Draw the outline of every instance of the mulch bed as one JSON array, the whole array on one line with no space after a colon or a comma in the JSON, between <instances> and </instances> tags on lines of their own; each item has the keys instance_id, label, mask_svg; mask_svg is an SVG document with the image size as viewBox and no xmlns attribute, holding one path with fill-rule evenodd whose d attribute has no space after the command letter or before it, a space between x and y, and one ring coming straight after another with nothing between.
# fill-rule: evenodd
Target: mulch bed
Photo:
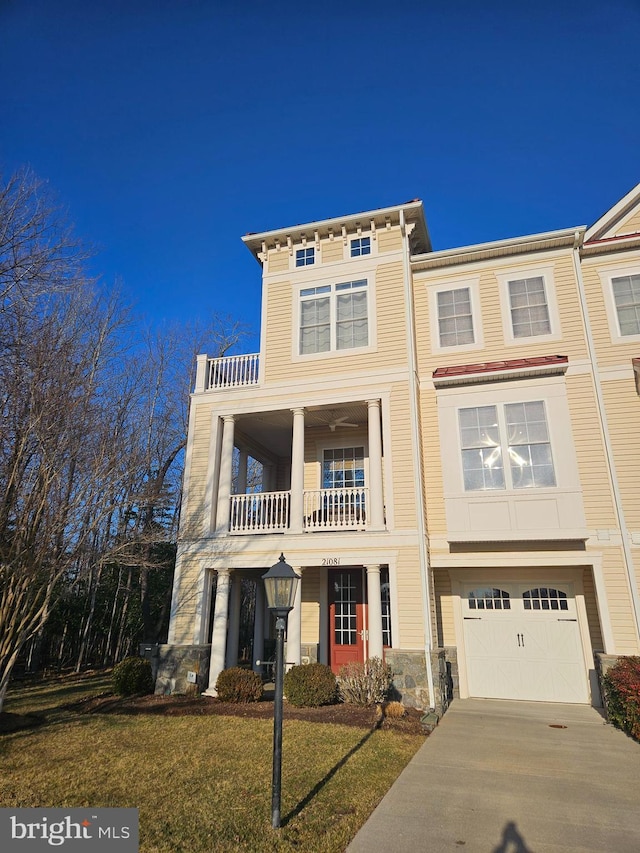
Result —
<instances>
[{"instance_id":1,"label":"mulch bed","mask_svg":"<svg viewBox=\"0 0 640 853\"><path fill-rule=\"evenodd\" d=\"M198 696L158 696L152 695L123 698L110 694L102 694L62 706L63 710L73 713L84 714L155 715L168 716L231 716L260 719L273 719L273 701L269 700L245 704L226 703L212 697ZM386 718L378 707L363 707L344 703L313 708L296 708L285 702L283 716L285 720L290 719L346 725L370 730L374 728L391 729L417 735L425 736L428 732L420 722L423 712L408 708L402 718ZM21 715L4 712L0 714L0 733L31 727L46 722L46 715ZM62 708L56 708L57 714Z\"/></svg>"}]
</instances>

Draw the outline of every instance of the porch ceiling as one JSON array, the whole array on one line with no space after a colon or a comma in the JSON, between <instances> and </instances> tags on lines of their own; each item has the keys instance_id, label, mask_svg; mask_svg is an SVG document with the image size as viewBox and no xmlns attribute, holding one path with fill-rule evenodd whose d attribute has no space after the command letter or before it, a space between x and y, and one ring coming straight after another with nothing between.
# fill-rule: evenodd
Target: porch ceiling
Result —
<instances>
[{"instance_id":1,"label":"porch ceiling","mask_svg":"<svg viewBox=\"0 0 640 853\"><path fill-rule=\"evenodd\" d=\"M237 429L238 435L280 457L288 457L291 452L293 415L289 408L275 411L238 415L237 420ZM352 403L323 406L305 406L305 431L310 430L326 432L327 436L339 437L343 435L348 442L350 433L358 434L359 430L343 424L357 424L361 431L367 429L368 410L366 402L352 402ZM336 426L332 431L330 424Z\"/></svg>"}]
</instances>

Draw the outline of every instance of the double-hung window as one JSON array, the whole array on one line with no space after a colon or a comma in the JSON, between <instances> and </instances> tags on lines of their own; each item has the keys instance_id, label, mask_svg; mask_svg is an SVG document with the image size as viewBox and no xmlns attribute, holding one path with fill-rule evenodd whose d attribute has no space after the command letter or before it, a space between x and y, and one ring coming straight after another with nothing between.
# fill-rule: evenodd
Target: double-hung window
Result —
<instances>
[{"instance_id":1,"label":"double-hung window","mask_svg":"<svg viewBox=\"0 0 640 853\"><path fill-rule=\"evenodd\" d=\"M615 277L611 279L614 302L621 336L636 335L640 334L640 273Z\"/></svg>"},{"instance_id":2,"label":"double-hung window","mask_svg":"<svg viewBox=\"0 0 640 853\"><path fill-rule=\"evenodd\" d=\"M456 346L474 343L474 335L470 288L466 287L443 291L438 291L437 296L437 306L439 343L441 347Z\"/></svg>"},{"instance_id":3,"label":"double-hung window","mask_svg":"<svg viewBox=\"0 0 640 853\"><path fill-rule=\"evenodd\" d=\"M303 355L368 346L369 340L367 281L362 280L305 288L300 291L299 354Z\"/></svg>"},{"instance_id":4,"label":"double-hung window","mask_svg":"<svg viewBox=\"0 0 640 853\"><path fill-rule=\"evenodd\" d=\"M304 247L304 248L296 250L296 259L295 261L296 267L301 267L313 265L315 261L315 247Z\"/></svg>"},{"instance_id":5,"label":"double-hung window","mask_svg":"<svg viewBox=\"0 0 640 853\"><path fill-rule=\"evenodd\" d=\"M324 449L323 460L323 472L322 476L323 488L350 488L363 487L365 483L364 468L364 447Z\"/></svg>"},{"instance_id":6,"label":"double-hung window","mask_svg":"<svg viewBox=\"0 0 640 853\"><path fill-rule=\"evenodd\" d=\"M508 488L513 489L556 486L556 481L544 401L539 401L472 407L459 409L459 421L464 487L466 491L476 491Z\"/></svg>"},{"instance_id":7,"label":"double-hung window","mask_svg":"<svg viewBox=\"0 0 640 853\"><path fill-rule=\"evenodd\" d=\"M551 324L549 308L543 275L508 281L509 304L513 337L515 338L545 335L551 333Z\"/></svg>"}]
</instances>

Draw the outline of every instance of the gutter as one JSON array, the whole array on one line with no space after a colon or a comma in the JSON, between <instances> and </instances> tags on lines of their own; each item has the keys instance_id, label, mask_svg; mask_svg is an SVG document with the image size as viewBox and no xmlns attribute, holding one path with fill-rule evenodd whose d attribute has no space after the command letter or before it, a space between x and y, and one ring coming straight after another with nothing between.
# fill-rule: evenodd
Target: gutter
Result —
<instances>
[{"instance_id":1,"label":"gutter","mask_svg":"<svg viewBox=\"0 0 640 853\"><path fill-rule=\"evenodd\" d=\"M410 408L413 454L417 476L414 482L416 504L418 516L419 552L421 571L421 589L425 628L425 660L431 709L435 711L435 698L431 654L433 647L433 637L430 602L429 556L427 546L427 535L423 489L423 472L421 448L421 439L419 427L417 387L417 367L415 329L409 259L410 249L404 210L400 209L400 227L405 246L403 254L403 263L405 294L405 310L409 326L408 347Z\"/></svg>"},{"instance_id":2,"label":"gutter","mask_svg":"<svg viewBox=\"0 0 640 853\"><path fill-rule=\"evenodd\" d=\"M580 232L576 230L574 246L572 253L576 275L589 357L591 362L599 418L604 440L606 462L611 482L616 516L622 539L624 563L631 594L637 639L640 640L640 595L634 569L633 557L631 552L629 532L625 520L608 425L599 370L589 316L580 260Z\"/></svg>"}]
</instances>

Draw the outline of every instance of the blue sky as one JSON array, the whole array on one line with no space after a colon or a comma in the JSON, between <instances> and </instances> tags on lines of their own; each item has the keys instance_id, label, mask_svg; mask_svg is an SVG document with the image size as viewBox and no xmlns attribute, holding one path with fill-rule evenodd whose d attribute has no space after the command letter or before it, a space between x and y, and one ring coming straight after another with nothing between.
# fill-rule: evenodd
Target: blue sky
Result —
<instances>
[{"instance_id":1,"label":"blue sky","mask_svg":"<svg viewBox=\"0 0 640 853\"><path fill-rule=\"evenodd\" d=\"M100 248L93 267L109 283L119 276L128 299L153 323L194 320L215 311L259 328L260 269L240 240L243 234L400 203L416 197L423 200L435 249L593 222L640 180L640 0L507 2L450 2L394 3L377 0L314 4L282 2L185 0L0 0L0 165L5 173L27 163L56 190L82 236Z\"/></svg>"}]
</instances>

